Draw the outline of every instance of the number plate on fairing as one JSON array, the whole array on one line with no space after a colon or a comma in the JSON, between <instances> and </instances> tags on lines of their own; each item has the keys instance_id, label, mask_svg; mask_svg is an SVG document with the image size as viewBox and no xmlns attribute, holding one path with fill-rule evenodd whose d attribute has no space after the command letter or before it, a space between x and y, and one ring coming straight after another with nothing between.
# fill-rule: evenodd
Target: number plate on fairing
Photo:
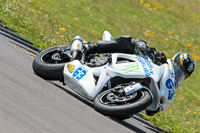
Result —
<instances>
[{"instance_id":1,"label":"number plate on fairing","mask_svg":"<svg viewBox=\"0 0 200 133\"><path fill-rule=\"evenodd\" d=\"M75 72L73 74L73 79L76 81L78 81L82 79L86 74L88 70L81 66L82 67L77 68Z\"/></svg>"},{"instance_id":2,"label":"number plate on fairing","mask_svg":"<svg viewBox=\"0 0 200 133\"><path fill-rule=\"evenodd\" d=\"M65 65L63 73L64 75L64 83L66 84L73 90L84 97L88 99L94 99L94 98L99 90L97 89L95 89L95 80L93 74L93 70L87 66L86 65L82 65L79 60L75 60L73 61L65 64Z\"/></svg>"}]
</instances>

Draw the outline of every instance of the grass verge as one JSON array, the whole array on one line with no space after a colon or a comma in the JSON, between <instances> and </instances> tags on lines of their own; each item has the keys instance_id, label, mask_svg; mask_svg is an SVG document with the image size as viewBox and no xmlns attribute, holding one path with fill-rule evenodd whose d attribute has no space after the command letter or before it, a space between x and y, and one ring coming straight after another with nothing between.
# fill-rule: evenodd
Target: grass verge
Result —
<instances>
[{"instance_id":1,"label":"grass verge","mask_svg":"<svg viewBox=\"0 0 200 133\"><path fill-rule=\"evenodd\" d=\"M82 35L84 39L91 42L95 42L101 39L102 34L104 30L108 30L115 37L125 34L129 34L134 38L139 38L143 39L153 46L165 52L170 59L176 52L181 51L186 52L192 55L196 62L196 68L194 74L182 84L178 88L174 102L169 108L169 109L161 113L161 117L157 115L153 117L144 116L146 119L153 123L158 125L171 132L200 132L200 91L199 87L200 75L200 26L200 0L194 0L187 1L175 0L162 1L158 0L139 0L135 1L131 0L126 0L122 1L118 0L101 0L97 1L91 0L78 0L74 1L68 0L25 0L0 0L0 20L2 23L15 30L17 34L33 42L35 46L44 49L55 45L70 44L74 36L78 34Z\"/></svg>"}]
</instances>

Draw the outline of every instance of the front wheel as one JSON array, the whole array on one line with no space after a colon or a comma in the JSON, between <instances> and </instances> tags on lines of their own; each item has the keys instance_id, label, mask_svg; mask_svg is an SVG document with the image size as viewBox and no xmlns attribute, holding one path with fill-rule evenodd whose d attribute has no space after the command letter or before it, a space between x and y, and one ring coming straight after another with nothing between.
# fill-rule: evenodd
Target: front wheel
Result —
<instances>
[{"instance_id":1,"label":"front wheel","mask_svg":"<svg viewBox=\"0 0 200 133\"><path fill-rule=\"evenodd\" d=\"M119 88L114 88L109 90L108 90L101 93L95 98L94 102L94 106L97 111L105 115L118 118L121 119L126 119L130 117L130 116L143 110L151 104L152 100L150 93L146 90L144 89L133 93L127 96L125 96Z\"/></svg>"}]
</instances>

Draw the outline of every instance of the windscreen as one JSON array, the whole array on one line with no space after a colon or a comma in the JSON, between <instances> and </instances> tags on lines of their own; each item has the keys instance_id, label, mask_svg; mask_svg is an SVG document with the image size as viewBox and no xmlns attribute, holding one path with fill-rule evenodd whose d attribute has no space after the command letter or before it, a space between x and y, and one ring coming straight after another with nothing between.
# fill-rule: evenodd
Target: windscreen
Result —
<instances>
[{"instance_id":1,"label":"windscreen","mask_svg":"<svg viewBox=\"0 0 200 133\"><path fill-rule=\"evenodd\" d=\"M184 80L185 76L184 72L181 67L180 67L175 63L173 61L173 65L175 74L175 80L178 84L177 83L176 87Z\"/></svg>"}]
</instances>

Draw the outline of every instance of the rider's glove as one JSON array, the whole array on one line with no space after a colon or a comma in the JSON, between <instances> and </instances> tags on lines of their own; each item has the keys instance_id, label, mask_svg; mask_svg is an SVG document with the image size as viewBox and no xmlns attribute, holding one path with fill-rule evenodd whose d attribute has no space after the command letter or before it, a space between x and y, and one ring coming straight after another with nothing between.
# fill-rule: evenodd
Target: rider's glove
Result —
<instances>
[{"instance_id":1,"label":"rider's glove","mask_svg":"<svg viewBox=\"0 0 200 133\"><path fill-rule=\"evenodd\" d=\"M146 55L150 57L154 63L158 65L163 65L161 64L167 63L167 59L165 54L161 51L158 50L153 47L148 47L150 48L147 48L146 52L147 54Z\"/></svg>"},{"instance_id":2,"label":"rider's glove","mask_svg":"<svg viewBox=\"0 0 200 133\"><path fill-rule=\"evenodd\" d=\"M165 54L161 51L157 50L156 53L157 61L158 59L161 63L162 64L167 63L167 58Z\"/></svg>"}]
</instances>

